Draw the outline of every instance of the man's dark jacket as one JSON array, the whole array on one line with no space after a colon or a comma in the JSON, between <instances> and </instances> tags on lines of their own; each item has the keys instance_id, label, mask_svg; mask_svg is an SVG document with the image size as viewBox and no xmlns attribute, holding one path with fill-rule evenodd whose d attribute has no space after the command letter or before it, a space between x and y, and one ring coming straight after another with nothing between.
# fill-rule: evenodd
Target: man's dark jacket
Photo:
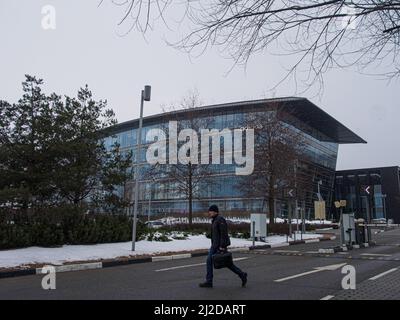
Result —
<instances>
[{"instance_id":1,"label":"man's dark jacket","mask_svg":"<svg viewBox=\"0 0 400 320\"><path fill-rule=\"evenodd\" d=\"M211 240L212 244L211 249L215 251L219 249L220 248L227 248L230 244L230 239L229 239L227 223L224 217L223 217L218 214L212 219L211 232Z\"/></svg>"}]
</instances>

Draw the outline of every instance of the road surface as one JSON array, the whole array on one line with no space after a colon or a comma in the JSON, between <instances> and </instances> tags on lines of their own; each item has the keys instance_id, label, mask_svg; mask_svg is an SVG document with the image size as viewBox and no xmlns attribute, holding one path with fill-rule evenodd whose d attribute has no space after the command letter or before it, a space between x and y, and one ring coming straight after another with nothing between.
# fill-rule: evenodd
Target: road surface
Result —
<instances>
[{"instance_id":1,"label":"road surface","mask_svg":"<svg viewBox=\"0 0 400 320\"><path fill-rule=\"evenodd\" d=\"M348 252L332 254L319 254L317 249L331 247L336 244L331 241L322 242L272 249L258 250L248 253L235 253L236 264L248 273L249 277L247 288L242 288L239 279L228 270L215 270L214 289L198 288L198 283L204 281L205 273L205 257L155 262L93 270L61 273L57 274L55 290L43 290L41 286L42 276L37 275L12 278L0 279L0 299L156 299L160 300L179 299L209 300L214 299L233 299L237 300L256 299L306 299L310 300L331 299L400 299L400 230L397 229L374 235L377 245L373 247L354 250ZM346 265L354 266L356 273L356 290L343 290L341 285L344 275L341 268Z\"/></svg>"}]
</instances>

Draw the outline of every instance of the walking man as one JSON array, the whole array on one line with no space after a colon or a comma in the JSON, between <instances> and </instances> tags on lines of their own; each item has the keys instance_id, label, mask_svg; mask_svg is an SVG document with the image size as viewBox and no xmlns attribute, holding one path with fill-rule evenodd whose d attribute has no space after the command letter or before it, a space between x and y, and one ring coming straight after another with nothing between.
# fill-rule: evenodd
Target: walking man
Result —
<instances>
[{"instance_id":1,"label":"walking man","mask_svg":"<svg viewBox=\"0 0 400 320\"><path fill-rule=\"evenodd\" d=\"M213 287L213 267L212 256L219 252L223 252L227 251L227 247L230 245L230 241L228 233L228 229L226 220L219 213L219 208L215 205L211 205L208 211L208 217L212 218L211 233L211 247L209 250L207 258L207 273L205 282L199 284L200 287L211 288ZM245 287L247 280L247 274L241 270L233 264L228 267L231 271L238 275L242 282L242 287Z\"/></svg>"}]
</instances>

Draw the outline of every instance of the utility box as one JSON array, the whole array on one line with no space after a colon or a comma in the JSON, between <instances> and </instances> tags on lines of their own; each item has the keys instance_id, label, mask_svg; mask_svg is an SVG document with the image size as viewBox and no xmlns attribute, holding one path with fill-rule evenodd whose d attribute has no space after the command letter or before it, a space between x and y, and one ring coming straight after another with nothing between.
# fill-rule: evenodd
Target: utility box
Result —
<instances>
[{"instance_id":1,"label":"utility box","mask_svg":"<svg viewBox=\"0 0 400 320\"><path fill-rule=\"evenodd\" d=\"M266 214L258 213L252 213L250 217L251 226L250 235L253 239L253 237L257 240L261 241L265 241L265 240L267 236L267 216Z\"/></svg>"},{"instance_id":2,"label":"utility box","mask_svg":"<svg viewBox=\"0 0 400 320\"><path fill-rule=\"evenodd\" d=\"M355 214L353 213L343 213L341 216L341 241L342 245L348 244L351 245L356 241L355 219Z\"/></svg>"}]
</instances>

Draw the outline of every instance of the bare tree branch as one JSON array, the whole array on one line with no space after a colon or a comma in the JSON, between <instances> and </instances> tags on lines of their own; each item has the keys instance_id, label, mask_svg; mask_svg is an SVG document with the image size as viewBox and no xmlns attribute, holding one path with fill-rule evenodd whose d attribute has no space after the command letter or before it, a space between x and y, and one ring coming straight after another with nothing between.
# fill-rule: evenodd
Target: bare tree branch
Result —
<instances>
[{"instance_id":1,"label":"bare tree branch","mask_svg":"<svg viewBox=\"0 0 400 320\"><path fill-rule=\"evenodd\" d=\"M144 33L159 18L167 25L167 17L173 16L172 11L184 6L184 17L190 30L184 30L185 35L178 41L171 44L194 55L201 54L211 46L219 47L222 53L233 60L233 65L246 65L251 57L266 50L274 54L283 55L294 55L297 60L288 70L287 74L277 85L291 76L296 75L306 88L317 82L322 86L324 74L332 68L356 67L360 72L368 73L367 69L379 66L386 66L382 73L391 79L398 77L400 68L398 51L400 42L400 0L281 0L211 0L206 2L198 0L173 1L169 0L129 0L121 1L111 0L115 5L123 6L125 10L121 23L131 17L132 28ZM303 66L307 67L305 77L299 78ZM280 48L275 53L272 49L276 47ZM169 7L171 12L166 13ZM142 6L147 9L142 11Z\"/></svg>"}]
</instances>

